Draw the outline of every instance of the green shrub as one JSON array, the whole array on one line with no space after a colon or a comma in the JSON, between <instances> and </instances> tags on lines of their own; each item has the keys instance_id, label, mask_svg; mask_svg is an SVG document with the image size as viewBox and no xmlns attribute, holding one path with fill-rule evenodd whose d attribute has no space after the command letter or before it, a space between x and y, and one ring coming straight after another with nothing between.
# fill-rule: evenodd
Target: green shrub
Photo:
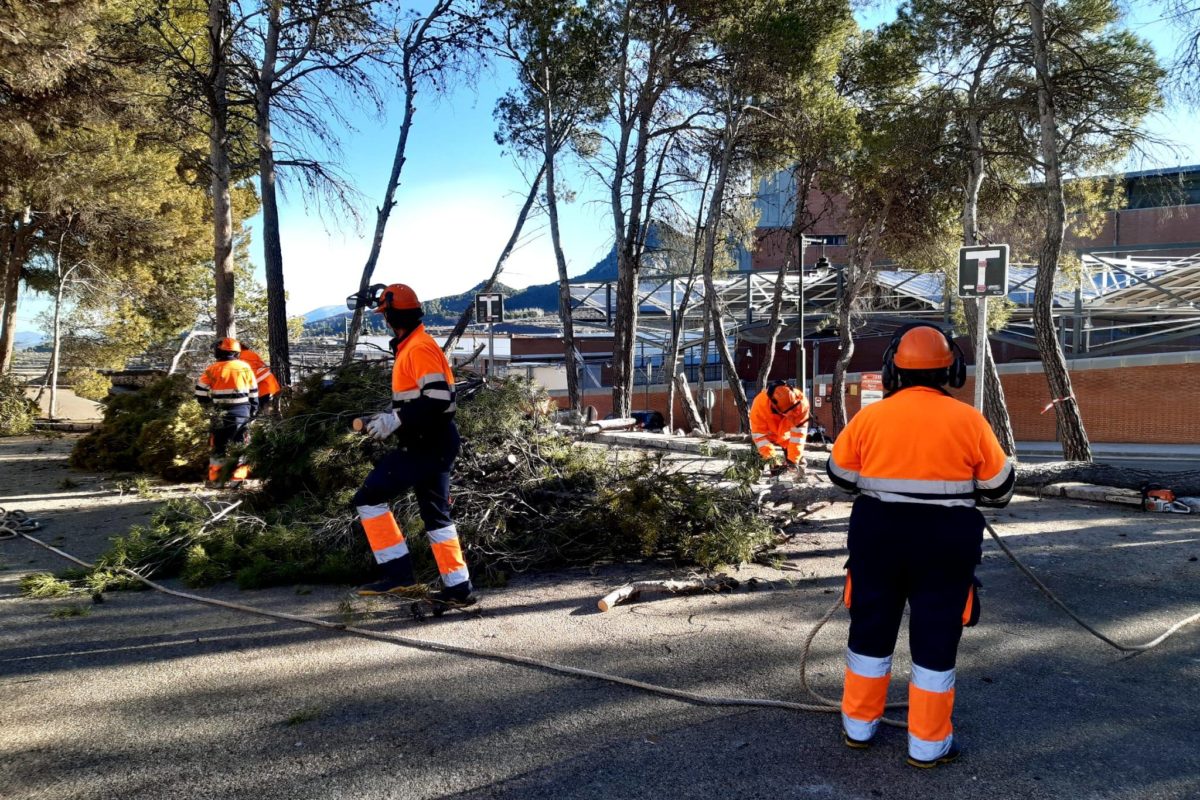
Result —
<instances>
[{"instance_id":1,"label":"green shrub","mask_svg":"<svg viewBox=\"0 0 1200 800\"><path fill-rule=\"evenodd\" d=\"M25 395L25 387L9 375L0 374L0 436L14 436L26 434L33 430L35 420L39 412L37 405Z\"/></svg>"},{"instance_id":2,"label":"green shrub","mask_svg":"<svg viewBox=\"0 0 1200 800\"><path fill-rule=\"evenodd\" d=\"M198 480L203 477L207 460L208 416L193 398L191 381L184 375L163 377L137 392L112 396L106 404L101 426L84 437L75 445L70 458L71 467L96 471L131 472L146 471L174 481Z\"/></svg>"},{"instance_id":3,"label":"green shrub","mask_svg":"<svg viewBox=\"0 0 1200 800\"><path fill-rule=\"evenodd\" d=\"M109 377L89 368L72 368L65 373L64 382L71 387L76 396L99 402L107 399L112 387L112 382Z\"/></svg>"}]
</instances>

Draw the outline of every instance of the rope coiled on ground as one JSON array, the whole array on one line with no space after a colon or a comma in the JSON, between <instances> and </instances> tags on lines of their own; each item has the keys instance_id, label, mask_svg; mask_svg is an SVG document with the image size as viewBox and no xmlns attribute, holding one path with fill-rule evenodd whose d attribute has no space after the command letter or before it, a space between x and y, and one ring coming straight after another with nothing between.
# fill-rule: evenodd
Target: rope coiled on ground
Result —
<instances>
[{"instance_id":1,"label":"rope coiled on ground","mask_svg":"<svg viewBox=\"0 0 1200 800\"><path fill-rule=\"evenodd\" d=\"M204 604L259 616L301 624L429 651L449 653L526 666L560 674L612 683L695 704L710 706L771 708L806 712L833 713L840 711L840 702L822 695L808 685L807 662L812 644L818 633L843 603L840 595L809 632L803 644L800 662L800 685L818 703L802 703L772 699L724 697L687 691L520 655L436 642L330 622L312 617L270 611L170 589L122 566L118 571L161 593ZM1109 638L1082 620L1028 569L1003 542L991 525L985 522L985 526L1002 550L1036 587L1073 620L1098 639L1124 653L1139 653L1153 648L1187 625L1200 619L1200 612L1183 619L1149 642L1133 645L1122 644ZM41 528L40 523L20 510L8 511L0 508L0 539L23 538L81 567L95 569L93 565L34 537L32 532ZM907 727L903 721L885 717L881 721L893 727ZM887 708L905 708L908 703L890 703Z\"/></svg>"}]
</instances>

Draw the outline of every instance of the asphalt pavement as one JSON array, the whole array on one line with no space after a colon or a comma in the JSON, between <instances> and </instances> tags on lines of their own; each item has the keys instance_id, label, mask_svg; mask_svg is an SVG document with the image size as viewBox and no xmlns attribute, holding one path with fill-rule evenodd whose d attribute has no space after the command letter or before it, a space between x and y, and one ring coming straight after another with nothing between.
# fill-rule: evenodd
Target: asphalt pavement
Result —
<instances>
[{"instance_id":1,"label":"asphalt pavement","mask_svg":"<svg viewBox=\"0 0 1200 800\"><path fill-rule=\"evenodd\" d=\"M967 751L960 762L927 773L904 765L904 732L886 727L872 750L851 752L840 743L836 715L762 709L705 707L498 660L437 653L211 608L153 592L113 592L98 606L86 597L34 601L17 596L17 581L29 571L62 568L57 558L23 541L0 544L0 798L604 798L834 798L1080 798L1084 800L1193 800L1200 796L1200 751L1194 741L1200 703L1200 626L1190 627L1148 653L1127 659L1085 633L1036 593L991 542L985 542L981 625L966 632L960 652L955 721ZM814 514L779 551L778 564L742 567L736 593L642 600L601 614L595 601L628 580L686 573L662 564L619 565L525 576L485 592L481 612L417 623L388 601L351 599L347 587L291 587L244 593L229 585L200 591L206 596L504 653L513 653L698 692L808 702L798 680L802 639L839 595L848 504L839 502ZM1147 514L1113 505L1020 497L990 518L1023 560L1084 616L1117 639L1144 640L1200 609L1200 517ZM20 504L46 521L44 539L89 559L104 550L108 536L145 517L154 500L119 492L100 476L66 475L62 443L0 440L0 505ZM847 617L839 613L816 638L808 667L811 684L827 695L839 695ZM908 666L904 636L897 649L893 698L902 701Z\"/></svg>"}]
</instances>

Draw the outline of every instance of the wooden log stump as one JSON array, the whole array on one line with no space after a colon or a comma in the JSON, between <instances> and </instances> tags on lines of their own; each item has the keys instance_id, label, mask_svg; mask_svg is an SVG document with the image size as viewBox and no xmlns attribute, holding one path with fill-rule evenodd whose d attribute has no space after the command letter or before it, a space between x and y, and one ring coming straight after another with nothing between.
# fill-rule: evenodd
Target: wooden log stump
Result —
<instances>
[{"instance_id":1,"label":"wooden log stump","mask_svg":"<svg viewBox=\"0 0 1200 800\"><path fill-rule=\"evenodd\" d=\"M674 595L729 591L736 589L739 584L737 580L724 574L712 577L683 580L661 580L632 582L612 591L598 602L598 607L602 612L606 612L617 605L637 599L642 592L668 593Z\"/></svg>"}]
</instances>

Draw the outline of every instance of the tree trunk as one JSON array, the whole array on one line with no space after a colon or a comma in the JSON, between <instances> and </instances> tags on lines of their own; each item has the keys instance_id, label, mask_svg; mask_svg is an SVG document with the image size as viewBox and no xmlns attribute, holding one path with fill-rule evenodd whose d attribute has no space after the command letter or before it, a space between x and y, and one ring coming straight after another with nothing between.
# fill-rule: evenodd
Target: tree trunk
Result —
<instances>
[{"instance_id":1,"label":"tree trunk","mask_svg":"<svg viewBox=\"0 0 1200 800\"><path fill-rule=\"evenodd\" d=\"M554 128L554 111L552 103L552 87L550 74L548 66L545 71L545 85L543 109L543 131L546 196L552 242L557 266L560 321L563 327L563 342L569 402L572 410L577 413L581 413L581 400L574 337L569 278L560 233L555 182L555 160L559 145Z\"/></svg>"},{"instance_id":2,"label":"tree trunk","mask_svg":"<svg viewBox=\"0 0 1200 800\"><path fill-rule=\"evenodd\" d=\"M49 370L50 374L50 396L48 414L50 420L57 420L58 404L58 377L60 366L61 332L61 310L66 279L61 275L61 263L59 269L60 274L58 286L56 288L52 327L52 352Z\"/></svg>"},{"instance_id":3,"label":"tree trunk","mask_svg":"<svg viewBox=\"0 0 1200 800\"><path fill-rule=\"evenodd\" d=\"M785 260L778 272L772 303L769 324L769 333L764 357L756 378L755 387L756 394L765 390L773 364L778 337L783 327L781 316L786 273L789 262Z\"/></svg>"},{"instance_id":4,"label":"tree trunk","mask_svg":"<svg viewBox=\"0 0 1200 800\"><path fill-rule=\"evenodd\" d=\"M848 280L844 275L845 271L853 269L853 261L843 269L843 290L839 299L837 311L839 334L839 355L832 374L832 417L833 429L832 434L835 438L845 428L849 417L846 403L845 378L854 350L855 345L851 327L851 307L854 297L850 286L857 280L853 272Z\"/></svg>"},{"instance_id":5,"label":"tree trunk","mask_svg":"<svg viewBox=\"0 0 1200 800\"><path fill-rule=\"evenodd\" d=\"M840 352L833 372L832 389L832 412L835 438L846 425L849 417L845 397L845 376L855 348L852 326L852 309L866 283L889 216L892 200L889 196L869 212L876 215L873 220L869 215L862 222L851 248L847 265L843 270L842 290L838 305Z\"/></svg>"},{"instance_id":6,"label":"tree trunk","mask_svg":"<svg viewBox=\"0 0 1200 800\"><path fill-rule=\"evenodd\" d=\"M405 94L405 105L397 144L383 202L377 209L377 218L371 248L360 279L359 292L365 291L369 287L380 253L387 224L395 204L394 197L406 159L406 149L415 110L416 83L412 73L412 49L406 41L403 59L403 70ZM346 365L352 362L365 309L359 308L354 311L346 331L346 342L341 364ZM421 41L429 23L427 18L417 41Z\"/></svg>"},{"instance_id":7,"label":"tree trunk","mask_svg":"<svg viewBox=\"0 0 1200 800\"><path fill-rule=\"evenodd\" d=\"M1168 487L1178 496L1200 496L1200 470L1170 472L1154 471L1085 462L1054 462L1034 464L1022 464L1017 467L1016 486L1040 487L1061 482L1078 482L1119 488L1139 490L1147 483L1155 483Z\"/></svg>"},{"instance_id":8,"label":"tree trunk","mask_svg":"<svg viewBox=\"0 0 1200 800\"><path fill-rule=\"evenodd\" d=\"M681 371L676 374L675 382L683 411L690 431L697 433L707 434L709 430L702 417L699 409L696 405L685 371Z\"/></svg>"},{"instance_id":9,"label":"tree trunk","mask_svg":"<svg viewBox=\"0 0 1200 800\"><path fill-rule=\"evenodd\" d=\"M976 367L976 380L984 380L984 413L1005 452L1011 456L1015 454L1015 438L1007 408L1004 392L994 360L989 339L985 346L985 363ZM969 164L962 222L964 246L975 246L979 242L978 219L978 197L984 177L984 163L981 132L979 120L972 112L968 112L967 127L971 157ZM974 352L977 352L978 313L975 303L963 302L963 309ZM951 284L948 273L945 283L948 292Z\"/></svg>"},{"instance_id":10,"label":"tree trunk","mask_svg":"<svg viewBox=\"0 0 1200 800\"><path fill-rule=\"evenodd\" d=\"M486 293L491 291L519 238L538 193L545 171L545 164L543 163L532 181L525 201L519 213L512 232L495 265L492 273L482 287L481 292ZM443 346L443 352L449 354L466 329L475 310L473 304L467 304Z\"/></svg>"},{"instance_id":11,"label":"tree trunk","mask_svg":"<svg viewBox=\"0 0 1200 800\"><path fill-rule=\"evenodd\" d=\"M688 278L683 297L675 311L668 351L664 366L664 373L673 376L678 372L679 348L691 295L695 285L696 272L700 254L700 247L703 240L703 199L706 197L712 175L712 165L710 161L701 195L701 203L697 211ZM677 380L670 380L667 401L668 425L674 429L674 404ZM703 423L702 417L695 420L689 418L689 425L694 426L697 421ZM692 402L689 386L685 402ZM681 386L687 387L686 373Z\"/></svg>"},{"instance_id":12,"label":"tree trunk","mask_svg":"<svg viewBox=\"0 0 1200 800\"><path fill-rule=\"evenodd\" d=\"M216 338L236 336L232 206L230 192L232 173L228 149L227 47L228 43L228 11L227 0L208 0L208 33L212 64L208 89L209 119L209 161L213 210L214 248L214 275L216 302Z\"/></svg>"},{"instance_id":13,"label":"tree trunk","mask_svg":"<svg viewBox=\"0 0 1200 800\"><path fill-rule=\"evenodd\" d=\"M25 259L25 242L27 235L26 223L23 215L18 214L13 216L5 254L5 267L3 277L3 316L0 325L0 375L11 371L14 354L20 279ZM27 208L24 216L28 215Z\"/></svg>"},{"instance_id":14,"label":"tree trunk","mask_svg":"<svg viewBox=\"0 0 1200 800\"><path fill-rule=\"evenodd\" d=\"M275 80L275 69L279 29L280 4L272 3L270 7L266 44L256 92L257 131L261 198L263 214L263 240L268 319L268 346L270 367L281 384L287 387L291 383L285 284L276 183L276 170L272 131L271 102L271 88Z\"/></svg>"},{"instance_id":15,"label":"tree trunk","mask_svg":"<svg viewBox=\"0 0 1200 800\"><path fill-rule=\"evenodd\" d=\"M1045 176L1046 218L1045 236L1039 256L1032 317L1036 341L1052 399L1059 400L1054 406L1065 459L1073 461L1092 461L1092 453L1078 404L1075 400L1065 358L1056 334L1052 313L1054 282L1065 234L1065 207L1057 141L1056 116L1044 29L1043 0L1028 0L1032 32L1033 54L1038 77L1038 103L1042 158Z\"/></svg>"},{"instance_id":16,"label":"tree trunk","mask_svg":"<svg viewBox=\"0 0 1200 800\"><path fill-rule=\"evenodd\" d=\"M638 320L638 291L640 271L640 253L637 246L642 228L641 207L643 196L648 143L648 120L640 118L634 152L628 220L618 238L618 277L614 334L613 373L613 411L618 416L628 416L631 410L634 373L634 353ZM621 186L617 185L615 202L620 203Z\"/></svg>"},{"instance_id":17,"label":"tree trunk","mask_svg":"<svg viewBox=\"0 0 1200 800\"><path fill-rule=\"evenodd\" d=\"M718 350L726 370L726 380L732 392L739 411L741 431L749 431L749 405L731 353L725 333L723 312L713 279L715 260L716 239L719 234L725 190L731 165L732 151L736 141L738 121L736 115L730 114L727 118L722 145L721 159L708 208L705 232L703 270L705 282L706 298L717 333L716 339Z\"/></svg>"}]
</instances>

